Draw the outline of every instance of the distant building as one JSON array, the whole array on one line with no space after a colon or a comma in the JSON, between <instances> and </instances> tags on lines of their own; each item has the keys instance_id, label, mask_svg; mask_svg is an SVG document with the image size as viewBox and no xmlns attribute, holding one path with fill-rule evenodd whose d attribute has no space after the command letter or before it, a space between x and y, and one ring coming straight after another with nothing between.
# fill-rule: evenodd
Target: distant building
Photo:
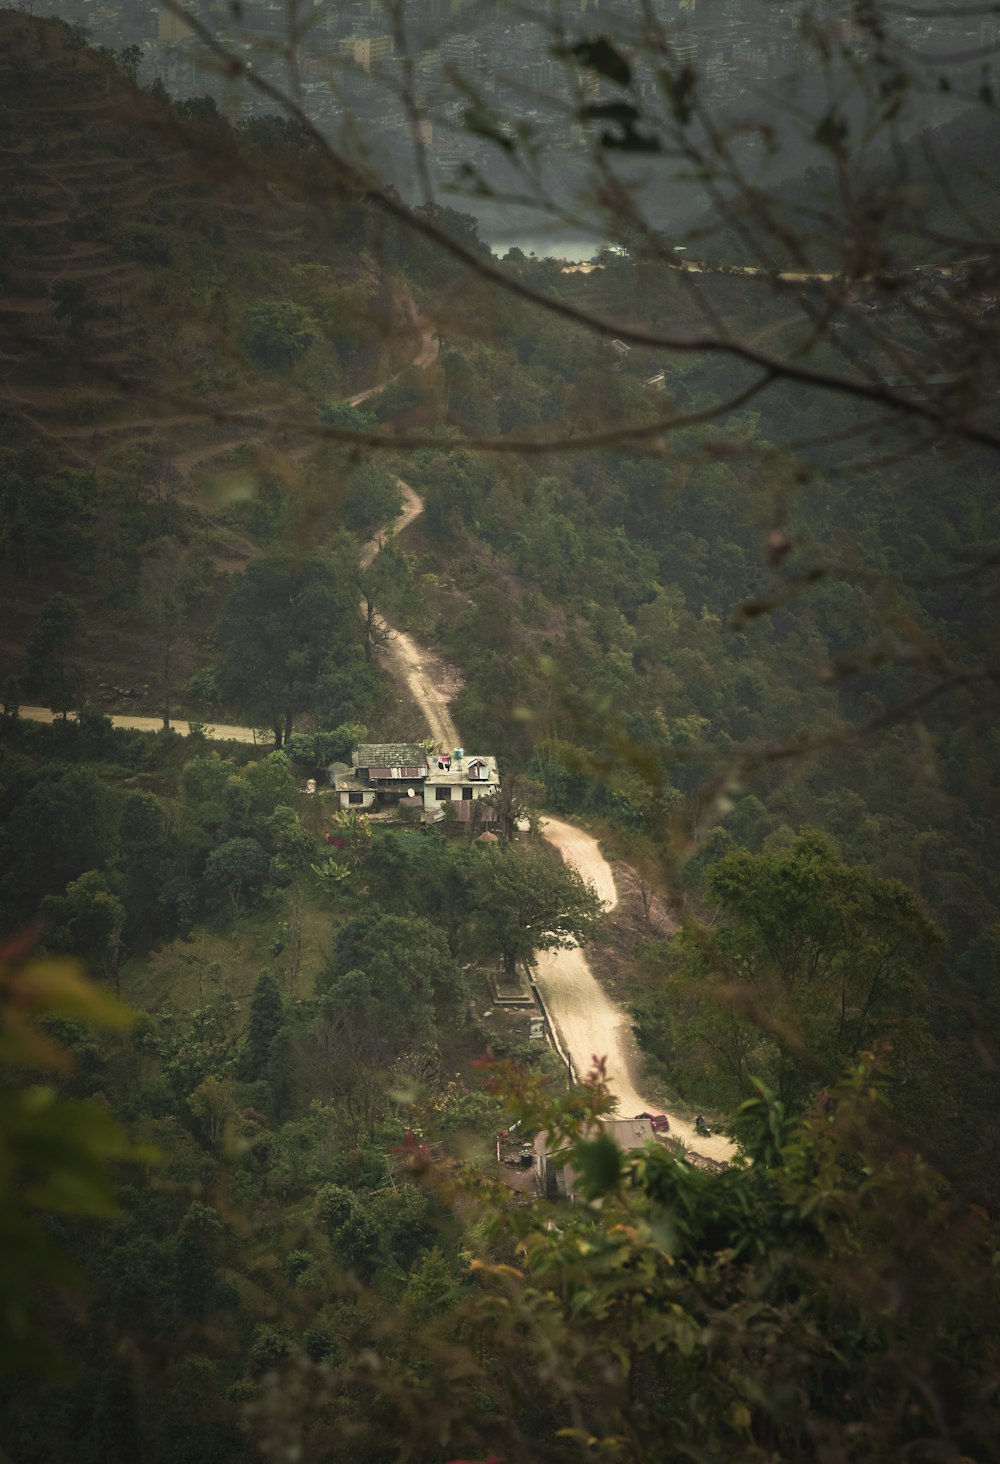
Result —
<instances>
[{"instance_id":1,"label":"distant building","mask_svg":"<svg viewBox=\"0 0 1000 1464\"><path fill-rule=\"evenodd\" d=\"M352 755L352 765L332 763L328 770L331 785L335 788L340 808L376 813L395 810L408 805L420 809L425 822L440 821L450 807L461 822L471 821L474 804L500 789L500 777L494 755L467 756L462 748L450 754L428 754L420 744L393 744L359 744ZM482 822L492 822L496 816L492 807L475 810Z\"/></svg>"},{"instance_id":2,"label":"distant building","mask_svg":"<svg viewBox=\"0 0 1000 1464\"><path fill-rule=\"evenodd\" d=\"M366 37L350 36L340 41L340 55L353 61L354 65L367 73L384 60L393 54L394 45L392 37L388 35Z\"/></svg>"},{"instance_id":3,"label":"distant building","mask_svg":"<svg viewBox=\"0 0 1000 1464\"><path fill-rule=\"evenodd\" d=\"M162 10L158 11L158 40L164 44L176 44L188 38L193 34L191 26L179 15L171 11Z\"/></svg>"}]
</instances>

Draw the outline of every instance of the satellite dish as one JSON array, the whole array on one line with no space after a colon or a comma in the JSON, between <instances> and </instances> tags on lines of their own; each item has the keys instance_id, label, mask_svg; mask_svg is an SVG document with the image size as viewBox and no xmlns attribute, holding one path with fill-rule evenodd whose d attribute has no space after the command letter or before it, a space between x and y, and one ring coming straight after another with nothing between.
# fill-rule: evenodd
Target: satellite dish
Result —
<instances>
[{"instance_id":1,"label":"satellite dish","mask_svg":"<svg viewBox=\"0 0 1000 1464\"><path fill-rule=\"evenodd\" d=\"M415 797L415 790L412 788L407 788L407 797L411 798Z\"/></svg>"}]
</instances>

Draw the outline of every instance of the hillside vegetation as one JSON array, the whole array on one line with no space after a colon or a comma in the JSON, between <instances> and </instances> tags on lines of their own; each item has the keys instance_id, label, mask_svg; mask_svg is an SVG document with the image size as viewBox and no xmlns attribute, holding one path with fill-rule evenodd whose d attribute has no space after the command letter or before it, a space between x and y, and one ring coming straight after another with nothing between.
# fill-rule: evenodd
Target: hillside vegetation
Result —
<instances>
[{"instance_id":1,"label":"hillside vegetation","mask_svg":"<svg viewBox=\"0 0 1000 1464\"><path fill-rule=\"evenodd\" d=\"M134 709L159 710L160 690L150 683L152 648L142 590L166 542L183 545L202 603L193 607L193 632L204 634L225 577L282 536L304 550L330 533L351 493L352 470L341 454L318 454L307 434L325 404L392 375L420 350L421 332L405 277L366 244L365 210L349 194L320 208L311 193L308 143L298 128L271 119L232 130L208 100L177 104L135 87L110 56L91 52L67 26L5 12L0 17L4 105L0 119L0 348L3 366L0 396L6 466L0 551L6 612L0 648L8 675L36 620L39 582L78 596L88 607L90 695L103 705L120 705L123 688ZM195 644L184 646L174 690L205 660ZM359 533L370 528L364 509L346 520Z\"/></svg>"},{"instance_id":2,"label":"hillside vegetation","mask_svg":"<svg viewBox=\"0 0 1000 1464\"><path fill-rule=\"evenodd\" d=\"M720 416L712 408L750 378L726 353L631 351L490 283L333 174L300 127L270 118L231 125L209 104L146 91L62 24L1 13L0 559L4 712L0 722L0 929L0 1169L2 1446L18 1464L198 1464L475 1459L920 1461L990 1458L995 1432L1000 876L993 579L1000 528L993 456L923 425L860 430L857 405L784 380ZM505 834L544 808L588 823L618 866L622 913L601 923L594 893L532 833L481 843L456 825L367 818L305 788L360 740L420 739L420 714L392 681L394 625L457 669L454 714L466 743L503 760ZM600 1070L566 1090L563 1065L497 997L496 975L572 938L591 942L596 968L631 1012L647 1065L642 1088L727 1130L740 1156L730 1169L683 1163L669 1143L625 1155L593 1125L609 1105ZM875 375L920 346L910 310L811 331L803 294L729 274L691 280L637 248L585 276L512 251L502 268L539 294L634 325L696 330L708 311L737 338L781 340L823 369L852 356ZM574 1171L575 1204L513 1190L495 1136L516 1123ZM104 711L192 715L191 737L114 729ZM398 512L401 474L426 504L397 544L360 554ZM486 259L470 218L433 204L421 217ZM943 363L965 350L960 315L929 301ZM259 727L263 746L210 744L198 717ZM58 713L51 726L18 717L35 700ZM90 989L60 962L84 962Z\"/></svg>"}]
</instances>

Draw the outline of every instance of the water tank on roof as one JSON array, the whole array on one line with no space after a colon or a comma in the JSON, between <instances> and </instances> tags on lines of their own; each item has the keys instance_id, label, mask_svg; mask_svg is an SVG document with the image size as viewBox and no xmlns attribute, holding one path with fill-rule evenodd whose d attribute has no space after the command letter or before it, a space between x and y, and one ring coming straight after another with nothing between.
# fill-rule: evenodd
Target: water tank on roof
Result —
<instances>
[{"instance_id":1,"label":"water tank on roof","mask_svg":"<svg viewBox=\"0 0 1000 1464\"><path fill-rule=\"evenodd\" d=\"M464 748L460 747L454 749L453 758L457 761L461 761L464 756Z\"/></svg>"}]
</instances>

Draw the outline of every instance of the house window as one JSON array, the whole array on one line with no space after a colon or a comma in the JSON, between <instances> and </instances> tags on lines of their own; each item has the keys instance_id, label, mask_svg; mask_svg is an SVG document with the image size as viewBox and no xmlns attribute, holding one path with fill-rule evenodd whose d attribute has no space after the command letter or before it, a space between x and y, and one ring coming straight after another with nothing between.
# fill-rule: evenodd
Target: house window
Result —
<instances>
[{"instance_id":1,"label":"house window","mask_svg":"<svg viewBox=\"0 0 1000 1464\"><path fill-rule=\"evenodd\" d=\"M434 794L437 801L451 801L451 786L435 787Z\"/></svg>"},{"instance_id":2,"label":"house window","mask_svg":"<svg viewBox=\"0 0 1000 1464\"><path fill-rule=\"evenodd\" d=\"M361 792L350 792L348 798L349 805L362 805L364 801L364 794Z\"/></svg>"},{"instance_id":3,"label":"house window","mask_svg":"<svg viewBox=\"0 0 1000 1464\"><path fill-rule=\"evenodd\" d=\"M473 789L470 787L462 787L462 797L463 801L470 801L473 797Z\"/></svg>"}]
</instances>

